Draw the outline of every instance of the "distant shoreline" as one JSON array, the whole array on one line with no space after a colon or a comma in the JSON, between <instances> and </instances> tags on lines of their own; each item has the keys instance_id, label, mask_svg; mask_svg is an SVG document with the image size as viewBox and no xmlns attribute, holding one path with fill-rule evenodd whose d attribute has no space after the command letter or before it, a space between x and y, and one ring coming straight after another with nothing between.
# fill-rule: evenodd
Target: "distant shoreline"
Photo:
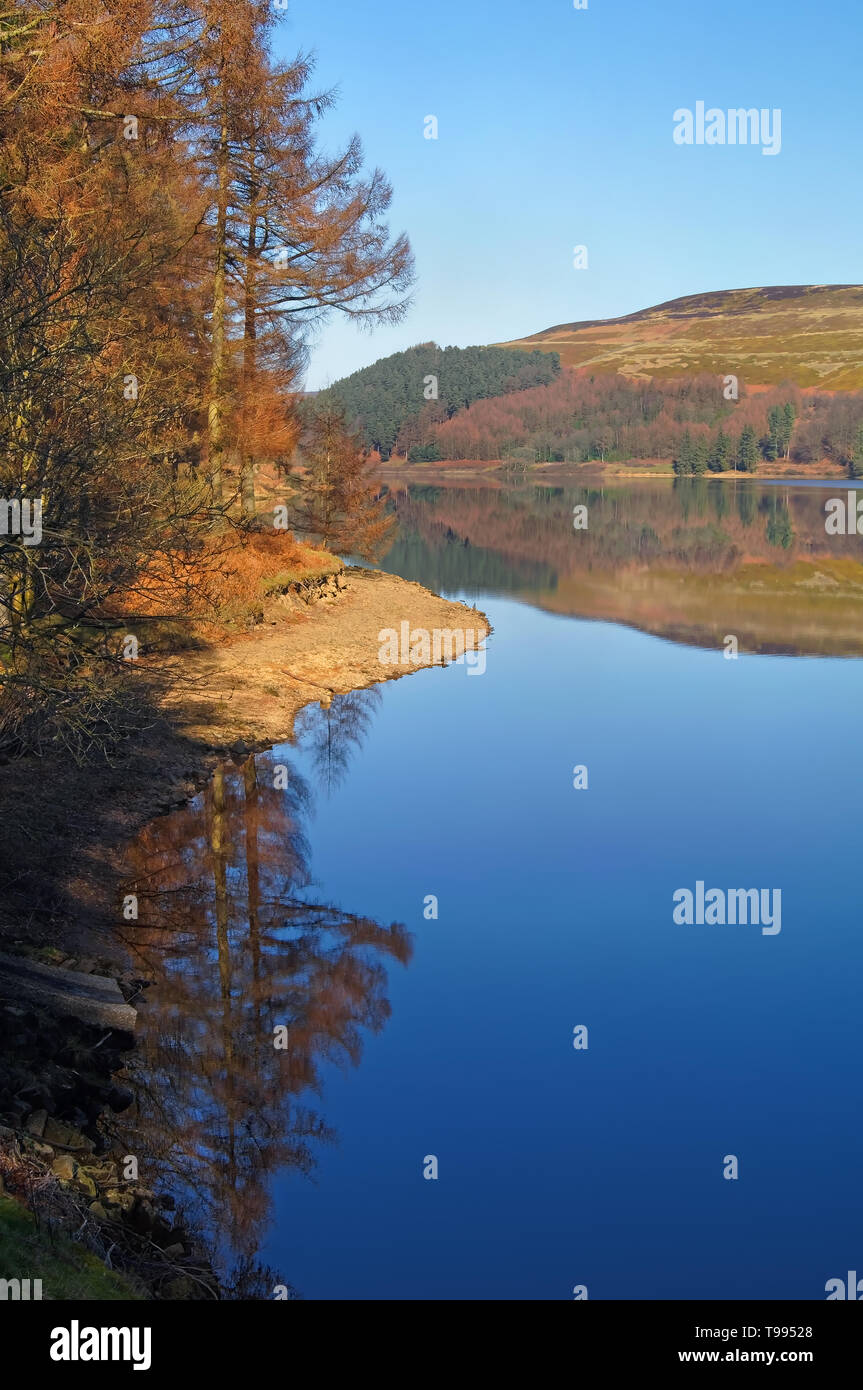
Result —
<instances>
[{"instance_id":1,"label":"distant shoreline","mask_svg":"<svg viewBox=\"0 0 863 1390\"><path fill-rule=\"evenodd\" d=\"M390 484L394 481L423 482L438 477L442 480L485 477L500 484L520 481L539 476L577 475L588 481L614 479L676 479L670 460L637 460L631 465L619 462L605 463L593 460L579 463L546 462L527 465L523 471L511 470L503 460L479 461L442 461L426 463L382 463L375 469L382 482ZM710 480L719 480L815 484L822 481L826 484L843 481L852 487L862 480L850 479L846 470L838 465L823 460L804 473L798 465L772 466L770 472L711 471L689 476Z\"/></svg>"}]
</instances>

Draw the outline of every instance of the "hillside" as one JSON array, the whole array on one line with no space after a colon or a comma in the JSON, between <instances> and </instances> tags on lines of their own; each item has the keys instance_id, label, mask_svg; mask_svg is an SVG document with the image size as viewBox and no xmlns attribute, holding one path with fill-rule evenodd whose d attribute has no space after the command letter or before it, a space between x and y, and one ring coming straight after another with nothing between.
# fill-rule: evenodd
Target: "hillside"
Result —
<instances>
[{"instance_id":1,"label":"hillside","mask_svg":"<svg viewBox=\"0 0 863 1390\"><path fill-rule=\"evenodd\" d=\"M559 352L562 364L631 376L675 377L704 373L737 375L749 385L774 385L792 380L799 387L819 386L834 390L863 389L863 285L813 285L739 289L687 296L618 318L561 324L530 336L499 345L512 349Z\"/></svg>"},{"instance_id":2,"label":"hillside","mask_svg":"<svg viewBox=\"0 0 863 1390\"><path fill-rule=\"evenodd\" d=\"M705 374L687 377L649 380L564 367L551 383L479 401L443 421L425 423L426 459L481 462L502 461L519 467L542 463L624 463L634 460L661 460L681 473L757 471L760 460L771 466L828 466L863 476L863 392L822 392L789 385L748 389L741 383L739 401L724 400L722 376Z\"/></svg>"},{"instance_id":3,"label":"hillside","mask_svg":"<svg viewBox=\"0 0 863 1390\"><path fill-rule=\"evenodd\" d=\"M431 341L389 356L338 381L318 395L318 403L337 402L360 431L367 447L378 451L385 460L394 451L419 461L441 457L428 444L433 427L476 402L552 382L561 368L556 354L533 349L527 353L495 347L441 348Z\"/></svg>"}]
</instances>

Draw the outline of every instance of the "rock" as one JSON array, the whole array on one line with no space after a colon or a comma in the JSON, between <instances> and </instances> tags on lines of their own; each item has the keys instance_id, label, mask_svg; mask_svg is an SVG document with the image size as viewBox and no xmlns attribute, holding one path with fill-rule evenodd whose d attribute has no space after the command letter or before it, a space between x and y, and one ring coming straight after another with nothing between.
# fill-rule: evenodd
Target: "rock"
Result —
<instances>
[{"instance_id":1,"label":"rock","mask_svg":"<svg viewBox=\"0 0 863 1390\"><path fill-rule=\"evenodd\" d=\"M90 1214L97 1220L101 1222L109 1220L108 1213L102 1203L98 1200L91 1203L89 1209Z\"/></svg>"},{"instance_id":2,"label":"rock","mask_svg":"<svg viewBox=\"0 0 863 1390\"><path fill-rule=\"evenodd\" d=\"M127 1108L135 1097L127 1089L121 1086L112 1084L106 1084L98 1088L97 1094L103 1105L118 1113Z\"/></svg>"},{"instance_id":3,"label":"rock","mask_svg":"<svg viewBox=\"0 0 863 1390\"><path fill-rule=\"evenodd\" d=\"M100 1164L88 1164L82 1170L100 1187L106 1189L116 1187L118 1180L117 1164L111 1162Z\"/></svg>"},{"instance_id":4,"label":"rock","mask_svg":"<svg viewBox=\"0 0 863 1390\"><path fill-rule=\"evenodd\" d=\"M98 1197L98 1190L93 1180L82 1171L79 1172L73 1184L76 1189L93 1198Z\"/></svg>"},{"instance_id":5,"label":"rock","mask_svg":"<svg viewBox=\"0 0 863 1390\"><path fill-rule=\"evenodd\" d=\"M156 1215L154 1209L150 1203L145 1201L137 1201L129 1217L129 1223L134 1230L143 1235L148 1235L152 1230Z\"/></svg>"},{"instance_id":6,"label":"rock","mask_svg":"<svg viewBox=\"0 0 863 1390\"><path fill-rule=\"evenodd\" d=\"M46 1161L51 1161L54 1157L54 1150L49 1146L29 1137L25 1137L24 1142L28 1152Z\"/></svg>"},{"instance_id":7,"label":"rock","mask_svg":"<svg viewBox=\"0 0 863 1390\"><path fill-rule=\"evenodd\" d=\"M171 1224L161 1216L157 1214L154 1219L152 1230L154 1240L161 1244L173 1234Z\"/></svg>"},{"instance_id":8,"label":"rock","mask_svg":"<svg viewBox=\"0 0 863 1390\"><path fill-rule=\"evenodd\" d=\"M50 1113L53 1106L53 1097L50 1091L43 1084L26 1086L18 1091L18 1098L26 1103L34 1112L38 1113L44 1110L46 1114Z\"/></svg>"},{"instance_id":9,"label":"rock","mask_svg":"<svg viewBox=\"0 0 863 1390\"><path fill-rule=\"evenodd\" d=\"M125 1002L115 980L100 977L82 970L68 970L0 953L0 975L6 988L14 990L17 996L33 999L43 1008L57 1015L69 1015L96 1026L130 1030L135 1028L136 1011ZM40 1029L40 1037L45 1051L46 1038ZM95 963L79 961L79 965Z\"/></svg>"},{"instance_id":10,"label":"rock","mask_svg":"<svg viewBox=\"0 0 863 1390\"><path fill-rule=\"evenodd\" d=\"M169 1246L164 1249L165 1256L170 1259L179 1259L183 1257L185 1253L185 1247L181 1244L177 1243Z\"/></svg>"},{"instance_id":11,"label":"rock","mask_svg":"<svg viewBox=\"0 0 863 1390\"><path fill-rule=\"evenodd\" d=\"M135 1205L135 1196L130 1192L115 1188L104 1191L102 1200L113 1206L116 1206L122 1213L127 1214L131 1212Z\"/></svg>"},{"instance_id":12,"label":"rock","mask_svg":"<svg viewBox=\"0 0 863 1390\"><path fill-rule=\"evenodd\" d=\"M42 1109L32 1111L26 1123L27 1132L37 1138L42 1138L48 1118L47 1110Z\"/></svg>"},{"instance_id":13,"label":"rock","mask_svg":"<svg viewBox=\"0 0 863 1390\"><path fill-rule=\"evenodd\" d=\"M95 1144L74 1127L49 1117L43 1127L43 1136L47 1142L61 1148L78 1152L93 1152Z\"/></svg>"},{"instance_id":14,"label":"rock","mask_svg":"<svg viewBox=\"0 0 863 1390\"><path fill-rule=\"evenodd\" d=\"M54 1159L52 1166L52 1171L60 1180L69 1182L73 1181L76 1176L78 1168L77 1162L69 1155L63 1155Z\"/></svg>"}]
</instances>

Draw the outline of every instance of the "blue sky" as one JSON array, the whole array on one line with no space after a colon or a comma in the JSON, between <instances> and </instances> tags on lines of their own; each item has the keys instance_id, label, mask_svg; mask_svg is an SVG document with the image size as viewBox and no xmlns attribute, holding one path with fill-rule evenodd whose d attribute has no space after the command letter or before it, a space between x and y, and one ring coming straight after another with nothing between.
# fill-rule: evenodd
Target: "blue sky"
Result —
<instances>
[{"instance_id":1,"label":"blue sky","mask_svg":"<svg viewBox=\"0 0 863 1390\"><path fill-rule=\"evenodd\" d=\"M568 321L615 316L685 294L750 285L863 282L860 80L860 0L724 0L588 0L589 9L577 12L569 0L292 0L275 36L276 56L306 49L318 55L317 85L339 87L339 106L321 125L323 144L333 149L355 130L363 138L368 164L383 167L395 187L390 226L412 238L419 278L410 315L401 326L365 332L335 320L317 337L307 385L313 389L399 349L430 339L460 346L504 340ZM700 101L717 108L781 108L782 152L771 158L754 146L677 146L672 113ZM575 245L588 246L588 270L573 269ZM424 117L440 121L437 141L423 139Z\"/></svg>"}]
</instances>

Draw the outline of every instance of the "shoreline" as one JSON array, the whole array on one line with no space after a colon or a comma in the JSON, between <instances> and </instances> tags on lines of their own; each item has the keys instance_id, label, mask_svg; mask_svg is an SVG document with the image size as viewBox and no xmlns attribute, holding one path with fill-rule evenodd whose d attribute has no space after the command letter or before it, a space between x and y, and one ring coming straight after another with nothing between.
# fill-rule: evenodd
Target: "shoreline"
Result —
<instances>
[{"instance_id":1,"label":"shoreline","mask_svg":"<svg viewBox=\"0 0 863 1390\"><path fill-rule=\"evenodd\" d=\"M382 481L391 487L400 483L408 485L432 481L475 481L481 478L500 486L516 486L536 477L583 479L587 485L610 480L678 479L669 461L652 467L649 461L638 461L641 466L635 467L622 463L603 463L597 460L577 463L544 462L527 465L522 472L507 471L507 461L444 461L422 464L380 465L378 472ZM806 484L816 481L853 483L860 480L849 479L847 469L823 460L805 473L796 465L751 473L734 470L688 475L685 480L709 480L795 483Z\"/></svg>"},{"instance_id":2,"label":"shoreline","mask_svg":"<svg viewBox=\"0 0 863 1390\"><path fill-rule=\"evenodd\" d=\"M151 820L185 804L205 785L217 764L227 756L242 757L291 739L299 710L318 701L326 708L334 696L394 679L445 661L380 662L378 632L409 622L413 628L463 630L467 649L475 650L492 631L487 616L465 604L444 599L420 585L380 571L345 566L345 588L298 605L276 599L268 606L264 622L250 632L163 657L141 658L142 669L156 668L176 682L153 711L150 727L106 758L75 765L62 756L22 759L0 767L0 795L19 810L15 823L6 827L4 892L0 893L0 950L7 943L39 948L62 946L67 953L115 959L119 864L125 845Z\"/></svg>"},{"instance_id":3,"label":"shoreline","mask_svg":"<svg viewBox=\"0 0 863 1390\"><path fill-rule=\"evenodd\" d=\"M171 656L158 664L173 678L172 688L162 705L174 728L218 751L232 751L241 743L250 752L289 739L298 711L317 700L327 706L334 696L400 677L444 661L381 662L379 633L408 622L412 629L463 631L467 650L476 650L492 629L485 615L461 602L444 599L417 583L379 570L347 566L342 572L346 588L320 598L288 622L274 607L264 630L217 644L203 651Z\"/></svg>"},{"instance_id":4,"label":"shoreline","mask_svg":"<svg viewBox=\"0 0 863 1390\"><path fill-rule=\"evenodd\" d=\"M224 757L242 758L292 738L298 712L318 700L326 709L334 697L446 661L381 662L381 629L462 630L466 650L476 650L492 630L485 615L461 602L445 600L416 583L378 571L347 567L314 588L273 601L255 631L167 658L143 658L177 678L151 727L111 762L46 768L51 759L28 759L0 768L0 791L21 808L31 870L45 890L41 917L31 911L26 873L20 902L2 900L0 950L10 946L17 961L53 961L53 975L81 984L87 974L120 978L127 1000L149 982L132 977L118 929L124 847L149 821L194 797ZM121 1177L110 1117L132 1103L134 1081L126 1069L135 1051L134 1034L86 1023L16 995L16 973L0 971L0 1031L18 1039L0 1066L0 1243L6 1259L44 1280L49 1297L85 1299L212 1299L247 1296L224 1284L205 1237L173 1217L174 1197ZM54 1059L75 1048L101 1066L99 1073L59 1068ZM49 1213L55 1229L47 1242L38 1223Z\"/></svg>"}]
</instances>

